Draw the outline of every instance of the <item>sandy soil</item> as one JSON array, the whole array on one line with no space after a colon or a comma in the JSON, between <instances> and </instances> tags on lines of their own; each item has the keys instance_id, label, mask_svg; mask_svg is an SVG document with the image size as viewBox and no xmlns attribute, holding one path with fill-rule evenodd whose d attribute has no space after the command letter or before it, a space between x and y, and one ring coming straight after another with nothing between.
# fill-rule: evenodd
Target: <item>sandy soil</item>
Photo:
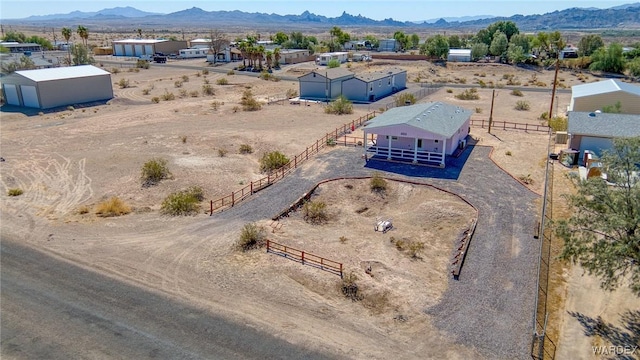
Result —
<instances>
[{"instance_id":1,"label":"sandy soil","mask_svg":"<svg viewBox=\"0 0 640 360\"><path fill-rule=\"evenodd\" d=\"M321 227L307 225L297 214L283 221L282 230L269 234L275 239L323 256L351 258L348 268L358 270L364 292L373 300L351 303L339 293L339 277L259 252L240 254L232 249L242 223L232 222L211 230L205 215L171 219L158 214L159 205L168 194L195 184L203 187L207 199L222 196L261 176L257 162L264 152L278 150L294 156L336 127L376 109L375 105L355 108L355 113L347 116L326 115L321 105L299 106L283 103L267 105L255 113L238 110L241 93L249 88L259 100L276 97L298 86L293 81L266 81L251 77L187 69L154 67L137 72L124 69L112 76L116 98L107 104L28 116L18 113L2 113L1 135L2 147L2 201L3 235L50 251L73 261L156 290L176 294L204 308L269 331L292 342L354 358L386 358L389 353L402 353L404 358L425 358L427 349L447 358L478 358L476 351L452 343L430 325L430 319L419 310L436 302L446 287L446 264L455 237L473 215L470 208L449 195L407 185L394 184L384 199L370 194L358 199L340 182L321 186L318 198L335 205L331 223ZM548 135L496 129L491 134L474 126L471 133L484 145L494 146L493 160L515 177L531 175L531 190L541 193ZM406 66L410 79L465 78L469 85L475 77L500 83L505 74L513 74L524 83L533 73L504 66L444 69L420 62L353 66L357 72L390 65ZM537 116L548 110L549 92L525 92L523 97L512 96L507 89L499 89L493 116L497 120L540 123ZM156 157L167 159L173 177L152 188L142 188L139 177L142 163ZM488 118L492 90L480 89L480 100L469 102L452 98L464 88L444 89L421 101L444 100L481 111L477 116ZM96 204L112 196L118 196L135 209L133 213L123 217L103 219L93 213ZM414 260L394 247L389 237L426 243L422 259ZM376 216L391 216L401 230L384 235L371 232ZM416 220L415 207L430 212L440 226ZM513 107L517 99L531 102L530 111L517 111ZM153 104L151 98L172 92L177 99ZM17 187L26 191L21 197L9 198L5 191ZM200 93L207 80L216 93L211 97ZM253 154L238 154L240 144L250 144ZM552 72L536 74L537 79L550 84ZM297 74L303 66L282 69L282 74ZM568 94L559 94L561 110L568 102ZM216 81L224 76L231 85L216 85ZM373 276L363 275L363 269L371 264ZM119 88L120 79L129 80L130 87ZM393 320L399 314L408 316L408 322ZM580 80L565 73L565 83ZM429 282L429 291L414 284ZM354 211L366 205L371 208L359 214ZM356 190L367 184L353 182ZM79 213L84 206L89 213ZM181 64L202 64L194 61Z\"/></svg>"}]
</instances>

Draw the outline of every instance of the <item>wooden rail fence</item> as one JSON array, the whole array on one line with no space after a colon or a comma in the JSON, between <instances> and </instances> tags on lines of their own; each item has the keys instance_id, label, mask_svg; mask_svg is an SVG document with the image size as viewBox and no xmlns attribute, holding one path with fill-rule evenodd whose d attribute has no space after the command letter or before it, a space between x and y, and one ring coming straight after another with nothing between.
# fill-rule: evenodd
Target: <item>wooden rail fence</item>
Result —
<instances>
[{"instance_id":1,"label":"wooden rail fence","mask_svg":"<svg viewBox=\"0 0 640 360\"><path fill-rule=\"evenodd\" d=\"M536 131L548 133L551 129L547 126L538 124L523 123L519 123L503 121L497 121L493 120L491 123L493 129L513 130ZM489 126L489 119L471 119L470 124L472 126L478 126L484 128Z\"/></svg>"},{"instance_id":2,"label":"wooden rail fence","mask_svg":"<svg viewBox=\"0 0 640 360\"><path fill-rule=\"evenodd\" d=\"M228 207L232 207L252 194L269 186L281 179L286 175L290 173L312 156L316 154L325 147L337 144L337 140L359 127L371 118L376 116L376 110L357 119L345 124L326 134L320 139L316 140L316 142L297 155L284 166L270 173L265 177L251 182L240 190L234 191L230 194L214 200L210 200L210 214Z\"/></svg>"},{"instance_id":3,"label":"wooden rail fence","mask_svg":"<svg viewBox=\"0 0 640 360\"><path fill-rule=\"evenodd\" d=\"M267 241L267 253L271 253L279 255L292 260L297 261L304 265L308 265L313 266L325 271L339 275L342 279L343 275L343 264L300 250L268 240Z\"/></svg>"},{"instance_id":4,"label":"wooden rail fence","mask_svg":"<svg viewBox=\"0 0 640 360\"><path fill-rule=\"evenodd\" d=\"M466 255L469 245L475 231L477 220L478 219L474 219L471 224L469 228L463 234L459 241L459 246L456 250L455 255L453 259L451 264L453 268L451 272L455 280L458 280Z\"/></svg>"}]
</instances>

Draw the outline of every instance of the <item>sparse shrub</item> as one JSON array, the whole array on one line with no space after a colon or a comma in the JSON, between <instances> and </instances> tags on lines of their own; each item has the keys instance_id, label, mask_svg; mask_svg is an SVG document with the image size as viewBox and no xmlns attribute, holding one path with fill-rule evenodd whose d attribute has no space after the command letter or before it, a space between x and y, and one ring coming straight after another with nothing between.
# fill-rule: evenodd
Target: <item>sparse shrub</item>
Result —
<instances>
[{"instance_id":1,"label":"sparse shrub","mask_svg":"<svg viewBox=\"0 0 640 360\"><path fill-rule=\"evenodd\" d=\"M215 94L215 92L212 86L208 84L204 84L202 87L202 94L204 95L211 96Z\"/></svg>"},{"instance_id":2,"label":"sparse shrub","mask_svg":"<svg viewBox=\"0 0 640 360\"><path fill-rule=\"evenodd\" d=\"M219 110L217 109L221 106L221 102L216 100L216 101L211 102L211 107L215 110Z\"/></svg>"},{"instance_id":3,"label":"sparse shrub","mask_svg":"<svg viewBox=\"0 0 640 360\"><path fill-rule=\"evenodd\" d=\"M161 213L173 216L184 216L197 214L200 209L199 202L201 202L204 198L203 192L201 188L197 186L193 186L186 190L173 193L165 198L161 206Z\"/></svg>"},{"instance_id":4,"label":"sparse shrub","mask_svg":"<svg viewBox=\"0 0 640 360\"><path fill-rule=\"evenodd\" d=\"M424 249L425 245L424 242L411 242L408 247L409 253L409 254L413 259L417 259L421 258L420 255Z\"/></svg>"},{"instance_id":5,"label":"sparse shrub","mask_svg":"<svg viewBox=\"0 0 640 360\"><path fill-rule=\"evenodd\" d=\"M405 240L401 239L399 239L395 241L394 244L397 250L402 251L405 249Z\"/></svg>"},{"instance_id":6,"label":"sparse shrub","mask_svg":"<svg viewBox=\"0 0 640 360\"><path fill-rule=\"evenodd\" d=\"M467 83L467 79L465 78L461 78L457 79L458 83L462 84L466 84Z\"/></svg>"},{"instance_id":7,"label":"sparse shrub","mask_svg":"<svg viewBox=\"0 0 640 360\"><path fill-rule=\"evenodd\" d=\"M260 172L268 172L276 170L280 168L289 163L289 159L285 155L278 151L272 151L274 152L265 153L260 160Z\"/></svg>"},{"instance_id":8,"label":"sparse shrub","mask_svg":"<svg viewBox=\"0 0 640 360\"><path fill-rule=\"evenodd\" d=\"M220 78L216 80L216 84L219 85L228 85L229 83L227 79L223 77L224 78Z\"/></svg>"},{"instance_id":9,"label":"sparse shrub","mask_svg":"<svg viewBox=\"0 0 640 360\"><path fill-rule=\"evenodd\" d=\"M143 89L142 92L143 95L149 95L151 90L152 89L147 88L145 89Z\"/></svg>"},{"instance_id":10,"label":"sparse shrub","mask_svg":"<svg viewBox=\"0 0 640 360\"><path fill-rule=\"evenodd\" d=\"M327 222L329 218L326 203L319 201L308 201L310 202L305 202L303 207L304 219L306 221L313 224L322 224Z\"/></svg>"},{"instance_id":11,"label":"sparse shrub","mask_svg":"<svg viewBox=\"0 0 640 360\"><path fill-rule=\"evenodd\" d=\"M81 205L77 210L77 214L79 214L81 215L89 213L90 211L89 207L85 205Z\"/></svg>"},{"instance_id":12,"label":"sparse shrub","mask_svg":"<svg viewBox=\"0 0 640 360\"><path fill-rule=\"evenodd\" d=\"M554 131L567 131L568 127L568 120L566 117L556 116L549 120L549 127Z\"/></svg>"},{"instance_id":13,"label":"sparse shrub","mask_svg":"<svg viewBox=\"0 0 640 360\"><path fill-rule=\"evenodd\" d=\"M356 213L361 214L367 211L368 209L369 211L369 208L365 206L366 207L362 207L355 210Z\"/></svg>"},{"instance_id":14,"label":"sparse shrub","mask_svg":"<svg viewBox=\"0 0 640 360\"><path fill-rule=\"evenodd\" d=\"M179 80L178 80L174 82L174 86L177 88L181 88L183 86L183 82Z\"/></svg>"},{"instance_id":15,"label":"sparse shrub","mask_svg":"<svg viewBox=\"0 0 640 360\"><path fill-rule=\"evenodd\" d=\"M446 89L446 92L449 93L453 93L453 90L451 89Z\"/></svg>"},{"instance_id":16,"label":"sparse shrub","mask_svg":"<svg viewBox=\"0 0 640 360\"><path fill-rule=\"evenodd\" d=\"M141 70L140 69L136 67L137 68L130 68L129 67L128 72L133 72L137 73Z\"/></svg>"},{"instance_id":17,"label":"sparse shrub","mask_svg":"<svg viewBox=\"0 0 640 360\"><path fill-rule=\"evenodd\" d=\"M286 97L289 99L294 98L298 96L298 94L297 90L291 89L287 89L286 93Z\"/></svg>"},{"instance_id":18,"label":"sparse shrub","mask_svg":"<svg viewBox=\"0 0 640 360\"><path fill-rule=\"evenodd\" d=\"M415 104L417 100L416 99L414 94L410 93L403 93L394 97L396 107L397 106L404 106L408 104L410 105Z\"/></svg>"},{"instance_id":19,"label":"sparse shrub","mask_svg":"<svg viewBox=\"0 0 640 360\"><path fill-rule=\"evenodd\" d=\"M516 96L520 97L524 96L522 92L521 91L517 89L513 89L510 94L514 96Z\"/></svg>"},{"instance_id":20,"label":"sparse shrub","mask_svg":"<svg viewBox=\"0 0 640 360\"><path fill-rule=\"evenodd\" d=\"M179 97L182 98L186 97L187 95L187 90L185 89L179 89ZM175 112L178 109L174 109Z\"/></svg>"},{"instance_id":21,"label":"sparse shrub","mask_svg":"<svg viewBox=\"0 0 640 360\"><path fill-rule=\"evenodd\" d=\"M148 61L139 59L136 63L136 68L138 69L142 68L143 69L149 69L150 65Z\"/></svg>"},{"instance_id":22,"label":"sparse shrub","mask_svg":"<svg viewBox=\"0 0 640 360\"><path fill-rule=\"evenodd\" d=\"M516 104L515 109L519 111L527 111L530 109L530 105L529 102L523 100L519 100Z\"/></svg>"},{"instance_id":23,"label":"sparse shrub","mask_svg":"<svg viewBox=\"0 0 640 360\"><path fill-rule=\"evenodd\" d=\"M205 84L210 84L210 81L209 80L205 78L203 81L203 84L207 85Z\"/></svg>"},{"instance_id":24,"label":"sparse shrub","mask_svg":"<svg viewBox=\"0 0 640 360\"><path fill-rule=\"evenodd\" d=\"M532 179L530 174L526 174L528 175L523 175L519 176L519 180L528 185L529 185L533 184L534 180Z\"/></svg>"},{"instance_id":25,"label":"sparse shrub","mask_svg":"<svg viewBox=\"0 0 640 360\"><path fill-rule=\"evenodd\" d=\"M343 244L347 242L348 240L348 238L344 236L340 236L339 241Z\"/></svg>"},{"instance_id":26,"label":"sparse shrub","mask_svg":"<svg viewBox=\"0 0 640 360\"><path fill-rule=\"evenodd\" d=\"M539 117L539 119L544 120L548 120L549 118L549 113L545 111L545 112L542 113Z\"/></svg>"},{"instance_id":27,"label":"sparse shrub","mask_svg":"<svg viewBox=\"0 0 640 360\"><path fill-rule=\"evenodd\" d=\"M160 102L160 98L158 97L154 97L150 100L154 103L158 103Z\"/></svg>"},{"instance_id":28,"label":"sparse shrub","mask_svg":"<svg viewBox=\"0 0 640 360\"><path fill-rule=\"evenodd\" d=\"M352 272L343 277L342 285L341 286L341 290L344 296L353 301L358 301L362 300L363 296L357 292L359 292L359 288L356 282L359 278Z\"/></svg>"},{"instance_id":29,"label":"sparse shrub","mask_svg":"<svg viewBox=\"0 0 640 360\"><path fill-rule=\"evenodd\" d=\"M167 166L167 160L158 158L147 161L143 166L141 172L141 178L143 187L147 187L155 185L161 181L165 179L170 178L171 174Z\"/></svg>"},{"instance_id":30,"label":"sparse shrub","mask_svg":"<svg viewBox=\"0 0 640 360\"><path fill-rule=\"evenodd\" d=\"M188 75L183 75L182 78L183 82L188 82L189 80L189 79Z\"/></svg>"},{"instance_id":31,"label":"sparse shrub","mask_svg":"<svg viewBox=\"0 0 640 360\"><path fill-rule=\"evenodd\" d=\"M244 252L254 249L262 248L266 243L266 232L264 227L259 226L254 223L247 223L241 231L240 237L236 245L238 249Z\"/></svg>"},{"instance_id":32,"label":"sparse shrub","mask_svg":"<svg viewBox=\"0 0 640 360\"><path fill-rule=\"evenodd\" d=\"M168 92L165 88L165 93L161 96L162 100L167 101L175 100L175 96L172 92Z\"/></svg>"},{"instance_id":33,"label":"sparse shrub","mask_svg":"<svg viewBox=\"0 0 640 360\"><path fill-rule=\"evenodd\" d=\"M119 68L114 68L116 67L112 68L110 72L113 74L117 74L121 71L120 70Z\"/></svg>"},{"instance_id":34,"label":"sparse shrub","mask_svg":"<svg viewBox=\"0 0 640 360\"><path fill-rule=\"evenodd\" d=\"M103 217L112 217L119 216L127 214L131 212L131 208L127 205L120 199L117 197L112 197L112 198L97 205L96 215Z\"/></svg>"},{"instance_id":35,"label":"sparse shrub","mask_svg":"<svg viewBox=\"0 0 640 360\"><path fill-rule=\"evenodd\" d=\"M229 70L227 73L228 76L231 76L235 74L234 70Z\"/></svg>"},{"instance_id":36,"label":"sparse shrub","mask_svg":"<svg viewBox=\"0 0 640 360\"><path fill-rule=\"evenodd\" d=\"M252 147L248 144L241 144L239 148L239 153L242 154L249 154L253 152L253 151Z\"/></svg>"},{"instance_id":37,"label":"sparse shrub","mask_svg":"<svg viewBox=\"0 0 640 360\"><path fill-rule=\"evenodd\" d=\"M126 88L128 88L130 85L130 83L128 79L123 78L119 80L118 85L121 89Z\"/></svg>"},{"instance_id":38,"label":"sparse shrub","mask_svg":"<svg viewBox=\"0 0 640 360\"><path fill-rule=\"evenodd\" d=\"M505 154L507 156L512 156L512 152L510 151L506 151Z\"/></svg>"},{"instance_id":39,"label":"sparse shrub","mask_svg":"<svg viewBox=\"0 0 640 360\"><path fill-rule=\"evenodd\" d=\"M327 66L328 69L340 67L341 64L339 60L335 59L332 59L328 61Z\"/></svg>"},{"instance_id":40,"label":"sparse shrub","mask_svg":"<svg viewBox=\"0 0 640 360\"><path fill-rule=\"evenodd\" d=\"M202 75L207 75L209 74L209 70L207 69L203 69L202 71Z\"/></svg>"},{"instance_id":41,"label":"sparse shrub","mask_svg":"<svg viewBox=\"0 0 640 360\"><path fill-rule=\"evenodd\" d=\"M477 82L481 88L486 88L487 86L487 84L482 80L478 80Z\"/></svg>"},{"instance_id":42,"label":"sparse shrub","mask_svg":"<svg viewBox=\"0 0 640 360\"><path fill-rule=\"evenodd\" d=\"M328 138L326 141L326 145L329 146L335 146L336 144L336 140L333 138Z\"/></svg>"},{"instance_id":43,"label":"sparse shrub","mask_svg":"<svg viewBox=\"0 0 640 360\"><path fill-rule=\"evenodd\" d=\"M24 193L22 189L18 188L10 188L12 189L8 189L7 194L9 196L19 196L23 194Z\"/></svg>"},{"instance_id":44,"label":"sparse shrub","mask_svg":"<svg viewBox=\"0 0 640 360\"><path fill-rule=\"evenodd\" d=\"M353 106L351 102L344 96L340 95L337 99L333 101L324 108L326 114L332 114L341 115L344 114L349 114L353 113Z\"/></svg>"},{"instance_id":45,"label":"sparse shrub","mask_svg":"<svg viewBox=\"0 0 640 360\"><path fill-rule=\"evenodd\" d=\"M482 72L484 73L481 73L477 76L482 77L486 77L486 73Z\"/></svg>"},{"instance_id":46,"label":"sparse shrub","mask_svg":"<svg viewBox=\"0 0 640 360\"><path fill-rule=\"evenodd\" d=\"M261 104L254 98L252 92L248 89L244 91L241 101L242 106L243 104L243 110L246 111L256 111L261 109Z\"/></svg>"},{"instance_id":47,"label":"sparse shrub","mask_svg":"<svg viewBox=\"0 0 640 360\"><path fill-rule=\"evenodd\" d=\"M462 93L455 95L456 98L462 100L479 100L479 96L476 88L470 88L470 89L464 90Z\"/></svg>"},{"instance_id":48,"label":"sparse shrub","mask_svg":"<svg viewBox=\"0 0 640 360\"><path fill-rule=\"evenodd\" d=\"M190 97L199 97L199 91L197 90L193 90L189 92Z\"/></svg>"},{"instance_id":49,"label":"sparse shrub","mask_svg":"<svg viewBox=\"0 0 640 360\"><path fill-rule=\"evenodd\" d=\"M219 148L218 151L218 156L221 157L225 157L228 152L229 151L223 148Z\"/></svg>"},{"instance_id":50,"label":"sparse shrub","mask_svg":"<svg viewBox=\"0 0 640 360\"><path fill-rule=\"evenodd\" d=\"M476 107L475 109L475 113L479 114L482 113L483 109L479 107Z\"/></svg>"},{"instance_id":51,"label":"sparse shrub","mask_svg":"<svg viewBox=\"0 0 640 360\"><path fill-rule=\"evenodd\" d=\"M370 187L371 191L379 193L382 193L386 191L387 187L387 181L378 173L374 173L370 180Z\"/></svg>"},{"instance_id":52,"label":"sparse shrub","mask_svg":"<svg viewBox=\"0 0 640 360\"><path fill-rule=\"evenodd\" d=\"M235 105L232 109L234 113L238 112L240 109L240 107L236 106Z\"/></svg>"}]
</instances>

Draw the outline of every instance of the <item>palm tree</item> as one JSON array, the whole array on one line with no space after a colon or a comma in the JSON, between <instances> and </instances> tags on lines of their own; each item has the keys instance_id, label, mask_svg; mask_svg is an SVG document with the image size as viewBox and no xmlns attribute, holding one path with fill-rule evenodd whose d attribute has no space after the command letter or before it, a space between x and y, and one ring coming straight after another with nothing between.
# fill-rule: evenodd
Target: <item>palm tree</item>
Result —
<instances>
[{"instance_id":1,"label":"palm tree","mask_svg":"<svg viewBox=\"0 0 640 360\"><path fill-rule=\"evenodd\" d=\"M138 37L141 38L142 38L142 29L140 28L137 29Z\"/></svg>"},{"instance_id":2,"label":"palm tree","mask_svg":"<svg viewBox=\"0 0 640 360\"><path fill-rule=\"evenodd\" d=\"M83 43L86 47L88 43L88 32L87 28L81 25L78 25L77 32L77 33L81 38L83 41Z\"/></svg>"},{"instance_id":3,"label":"palm tree","mask_svg":"<svg viewBox=\"0 0 640 360\"><path fill-rule=\"evenodd\" d=\"M247 57L248 54L247 53L248 44L243 40L236 41L238 50L242 53L241 54L243 62L243 67L246 67L246 63L245 61Z\"/></svg>"},{"instance_id":4,"label":"palm tree","mask_svg":"<svg viewBox=\"0 0 640 360\"><path fill-rule=\"evenodd\" d=\"M70 50L69 41L72 35L72 30L69 28L63 27L61 30L62 35L65 40L68 52L68 57L69 65L71 62Z\"/></svg>"},{"instance_id":5,"label":"palm tree","mask_svg":"<svg viewBox=\"0 0 640 360\"><path fill-rule=\"evenodd\" d=\"M259 65L259 69L262 70L262 64L263 58L265 54L265 47L262 45L258 45L260 46L256 47L255 54L257 58Z\"/></svg>"},{"instance_id":6,"label":"palm tree","mask_svg":"<svg viewBox=\"0 0 640 360\"><path fill-rule=\"evenodd\" d=\"M275 48L273 52L274 62L274 67L278 68L280 64L279 63L280 57L281 59L280 48Z\"/></svg>"},{"instance_id":7,"label":"palm tree","mask_svg":"<svg viewBox=\"0 0 640 360\"><path fill-rule=\"evenodd\" d=\"M268 69L270 69L272 68L273 56L273 52L271 51L266 51L265 55L265 59L267 64Z\"/></svg>"}]
</instances>

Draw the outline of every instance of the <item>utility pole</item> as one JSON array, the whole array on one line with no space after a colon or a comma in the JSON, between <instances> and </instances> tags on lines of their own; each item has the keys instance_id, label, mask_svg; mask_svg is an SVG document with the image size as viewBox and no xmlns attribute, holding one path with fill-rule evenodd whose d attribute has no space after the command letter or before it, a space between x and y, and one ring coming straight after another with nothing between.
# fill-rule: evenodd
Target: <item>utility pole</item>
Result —
<instances>
[{"instance_id":1,"label":"utility pole","mask_svg":"<svg viewBox=\"0 0 640 360\"><path fill-rule=\"evenodd\" d=\"M491 129L493 117L493 113L495 94L495 88L492 92L492 97L490 113L488 131L488 133L491 133Z\"/></svg>"}]
</instances>

